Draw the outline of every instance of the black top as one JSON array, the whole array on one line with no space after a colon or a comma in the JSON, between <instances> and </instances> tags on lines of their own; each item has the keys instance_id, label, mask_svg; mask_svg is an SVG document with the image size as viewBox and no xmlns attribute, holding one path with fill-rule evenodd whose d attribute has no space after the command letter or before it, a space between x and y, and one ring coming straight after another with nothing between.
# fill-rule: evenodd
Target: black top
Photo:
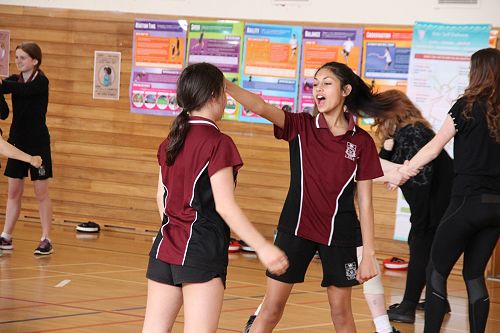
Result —
<instances>
[{"instance_id":1,"label":"black top","mask_svg":"<svg viewBox=\"0 0 500 333\"><path fill-rule=\"evenodd\" d=\"M2 81L0 88L0 93L12 93L13 118L9 135L9 142L21 147L36 147L50 145L50 137L48 129L46 125L46 116L48 103L49 81L46 76L39 71L33 80L27 83L19 82L19 75L13 75Z\"/></svg>"},{"instance_id":2,"label":"black top","mask_svg":"<svg viewBox=\"0 0 500 333\"><path fill-rule=\"evenodd\" d=\"M407 181L401 188L403 194L410 207L411 213L410 220L413 226L412 232L424 233L432 229L436 228L444 212L448 205L453 175L453 166L452 161L448 154L443 150L437 158L422 169L419 174ZM388 151L382 148L379 155L382 158L401 165L405 160L409 160L424 146L434 137L434 132L421 123L416 123L396 130L394 137L394 147L392 151Z\"/></svg>"},{"instance_id":3,"label":"black top","mask_svg":"<svg viewBox=\"0 0 500 333\"><path fill-rule=\"evenodd\" d=\"M485 193L496 194L500 194L500 144L496 142L490 135L485 115L486 111L485 105L485 101L479 101L474 103L469 120L463 116L463 112L465 105L465 99L461 97L452 107L449 113L453 120L456 130L454 146L454 169L456 176L453 186L452 195L475 195Z\"/></svg>"},{"instance_id":4,"label":"black top","mask_svg":"<svg viewBox=\"0 0 500 333\"><path fill-rule=\"evenodd\" d=\"M9 108L7 103L6 103L4 95L0 93L0 119L5 120L8 116L9 112ZM0 129L0 136L3 135L3 132L1 128Z\"/></svg>"}]
</instances>

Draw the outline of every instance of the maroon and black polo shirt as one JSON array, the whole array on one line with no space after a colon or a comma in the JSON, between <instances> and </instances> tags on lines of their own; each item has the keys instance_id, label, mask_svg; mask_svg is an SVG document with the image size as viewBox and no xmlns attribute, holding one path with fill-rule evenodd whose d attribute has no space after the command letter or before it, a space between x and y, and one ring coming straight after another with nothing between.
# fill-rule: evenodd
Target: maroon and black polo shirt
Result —
<instances>
[{"instance_id":1,"label":"maroon and black polo shirt","mask_svg":"<svg viewBox=\"0 0 500 333\"><path fill-rule=\"evenodd\" d=\"M233 167L235 179L238 170L243 164L240 156L234 143L230 137L222 133L214 122L201 117L190 117L189 128L183 147L177 156L172 166L166 166L166 147L168 140L163 141L158 150L158 158L164 190L164 217L163 224L152 248L150 255L162 261L172 264L198 267L202 269L215 270L225 269L228 263L227 254L230 233L227 225L216 211L214 199L210 181L210 177L218 171L227 167Z\"/></svg>"},{"instance_id":2,"label":"maroon and black polo shirt","mask_svg":"<svg viewBox=\"0 0 500 333\"><path fill-rule=\"evenodd\" d=\"M314 117L307 113L285 113L284 129L274 126L275 137L289 142L291 179L289 191L280 217L278 229L325 245L354 246L361 246L361 232L354 205L354 181L368 180L384 176L373 140L368 133L355 125L353 118L349 115L349 129L344 135L333 136L322 113Z\"/></svg>"}]
</instances>

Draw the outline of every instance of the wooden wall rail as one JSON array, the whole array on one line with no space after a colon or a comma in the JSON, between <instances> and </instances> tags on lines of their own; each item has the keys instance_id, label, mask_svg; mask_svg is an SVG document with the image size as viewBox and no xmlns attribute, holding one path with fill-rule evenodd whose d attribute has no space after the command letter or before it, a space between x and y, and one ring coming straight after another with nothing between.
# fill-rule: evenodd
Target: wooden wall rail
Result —
<instances>
[{"instance_id":1,"label":"wooden wall rail","mask_svg":"<svg viewBox=\"0 0 500 333\"><path fill-rule=\"evenodd\" d=\"M133 114L129 112L128 85L131 68L133 23L136 15L113 12L100 12L38 8L0 5L0 29L10 29L12 49L23 40L35 40L43 49L43 69L50 80L50 101L47 119L52 141L54 176L50 186L55 222L72 225L84 221L95 221L107 228L141 233L156 232L160 222L154 200L158 170L155 150L167 133L172 118ZM232 136L246 163L240 174L237 191L238 202L260 230L270 237L276 225L289 182L287 143L273 139L271 126L236 122L222 122L221 129ZM94 50L117 51L122 53L120 101L92 100L92 92ZM376 218L376 248L383 254L408 253L406 244L392 240L395 204L395 193L386 191L381 185L375 185L374 198ZM22 210L22 220L38 220L38 209L31 185L27 182ZM0 176L0 211L5 212L7 179ZM0 124L7 138L11 117ZM15 73L14 51L11 51L11 73ZM149 15L150 18L172 19L166 16Z\"/></svg>"}]
</instances>

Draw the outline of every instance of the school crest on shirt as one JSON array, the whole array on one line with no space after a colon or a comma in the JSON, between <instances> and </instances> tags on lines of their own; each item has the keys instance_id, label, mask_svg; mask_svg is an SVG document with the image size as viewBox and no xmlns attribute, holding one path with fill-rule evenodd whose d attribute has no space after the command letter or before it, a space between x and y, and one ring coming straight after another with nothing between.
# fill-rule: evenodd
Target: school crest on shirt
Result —
<instances>
[{"instance_id":1,"label":"school crest on shirt","mask_svg":"<svg viewBox=\"0 0 500 333\"><path fill-rule=\"evenodd\" d=\"M356 278L357 266L355 262L350 262L352 263L346 263L345 265L345 269L347 280L352 280Z\"/></svg>"},{"instance_id":2,"label":"school crest on shirt","mask_svg":"<svg viewBox=\"0 0 500 333\"><path fill-rule=\"evenodd\" d=\"M355 161L356 157L356 145L352 143L348 142L347 143L346 145L345 158Z\"/></svg>"}]
</instances>

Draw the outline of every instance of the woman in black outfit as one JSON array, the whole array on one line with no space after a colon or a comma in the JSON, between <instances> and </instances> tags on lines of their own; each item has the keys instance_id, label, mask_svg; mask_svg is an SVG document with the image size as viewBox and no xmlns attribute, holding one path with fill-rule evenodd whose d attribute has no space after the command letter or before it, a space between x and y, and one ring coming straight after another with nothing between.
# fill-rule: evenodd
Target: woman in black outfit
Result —
<instances>
[{"instance_id":1,"label":"woman in black outfit","mask_svg":"<svg viewBox=\"0 0 500 333\"><path fill-rule=\"evenodd\" d=\"M487 48L478 51L471 56L470 82L462 97L453 106L437 135L414 157L398 170L407 176L413 174L436 157L448 141L454 137L454 178L450 203L437 231L432 248L427 279L424 333L439 332L446 309L446 281L454 265L462 253L464 254L463 275L468 292L470 333L484 332L489 310L489 299L484 277L485 267L494 249L500 233L500 53L498 49Z\"/></svg>"},{"instance_id":2,"label":"woman in black outfit","mask_svg":"<svg viewBox=\"0 0 500 333\"><path fill-rule=\"evenodd\" d=\"M410 207L411 213L410 219L411 227L408 239L410 258L404 296L401 303L392 305L387 311L390 320L407 323L414 323L416 308L422 292L426 283L426 275L425 270L429 260L430 251L435 232L441 218L449 202L453 171L452 161L446 152L442 151L436 160L428 164L414 177L401 187L404 196ZM381 106L375 117L376 133L384 144L379 154L385 174L396 166L411 158L435 136L431 126L418 109L403 92L396 90L389 90L378 95Z\"/></svg>"},{"instance_id":3,"label":"woman in black outfit","mask_svg":"<svg viewBox=\"0 0 500 333\"><path fill-rule=\"evenodd\" d=\"M52 245L49 237L52 220L52 204L49 196L48 179L52 177L51 153L50 148L50 136L46 124L46 115L48 103L49 81L40 68L42 60L42 52L39 46L33 42L24 42L17 46L15 61L20 74L11 76L4 80L0 81L0 93L12 93L13 118L10 130L8 142L25 152L34 155L40 155L44 161L42 167L36 168L27 163L9 158L4 173L8 178L8 196L4 229L0 237L0 249L9 250L13 249L12 234L20 212L22 195L24 188L24 178L30 173L39 207L42 230L42 234L40 242L34 253L38 255L47 255L52 253Z\"/></svg>"}]
</instances>

